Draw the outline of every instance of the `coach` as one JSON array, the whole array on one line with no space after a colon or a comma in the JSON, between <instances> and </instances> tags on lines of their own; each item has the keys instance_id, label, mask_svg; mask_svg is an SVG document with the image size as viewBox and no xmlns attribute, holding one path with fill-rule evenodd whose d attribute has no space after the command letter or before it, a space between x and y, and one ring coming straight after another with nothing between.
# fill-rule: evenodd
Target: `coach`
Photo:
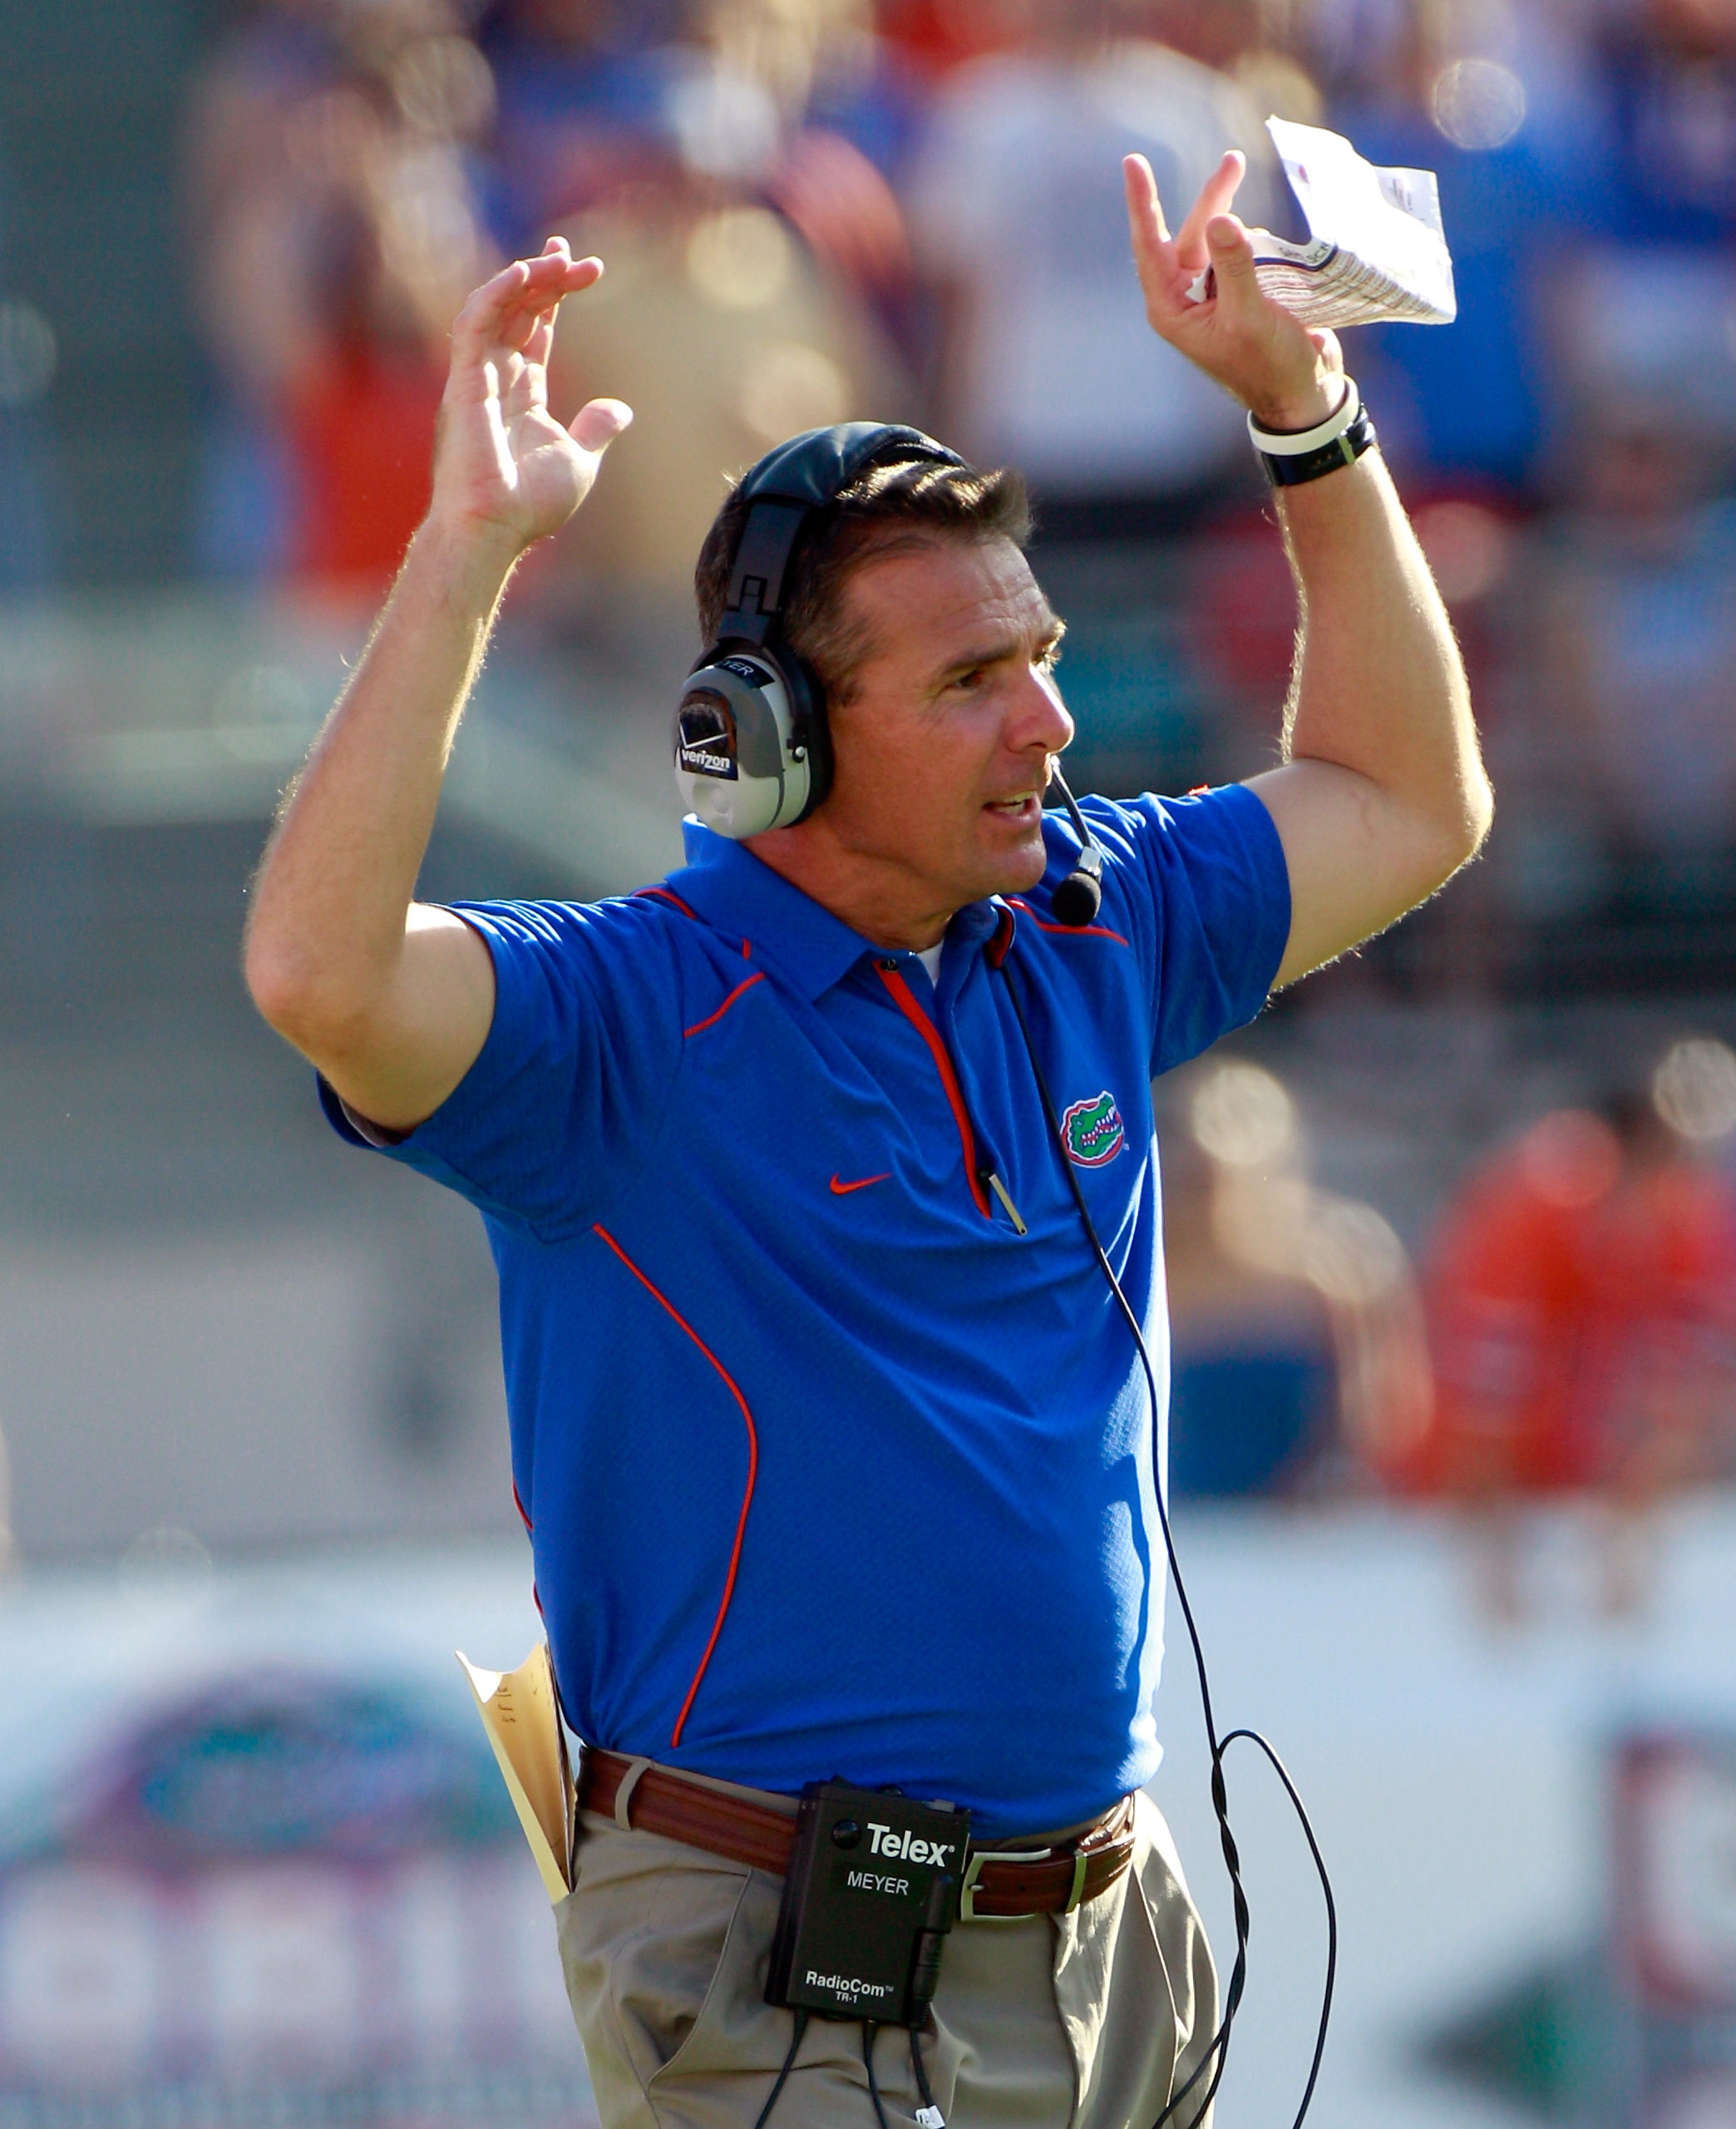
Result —
<instances>
[{"instance_id":1,"label":"coach","mask_svg":"<svg viewBox=\"0 0 1736 2129\"><path fill-rule=\"evenodd\" d=\"M567 1720L586 1743L578 1886L559 1914L566 1977L608 2129L752 2129L785 2058L792 2020L762 1999L794 1796L831 1776L968 1805L979 1860L919 2049L885 2032L874 2059L888 2115L910 2121L924 2078L957 2129L1149 2123L1209 2046L1217 2012L1214 1970L1166 1833L1149 1801L1164 1571L1153 1532L1164 1422L1088 1247L1018 1024L1022 1006L1080 1188L1162 1370L1164 1314L1150 1079L1255 1015L1269 993L1393 921L1475 852L1491 813L1462 670L1443 610L1329 334L1309 333L1258 290L1229 156L1173 240L1141 158L1126 168L1134 252L1151 324L1245 404L1272 473L1305 617L1280 767L1189 800L1085 803L1104 861L1102 910L1082 929L1057 924L1051 897L1081 847L1042 798L1073 728L1050 671L1061 629L1027 566L1017 478L891 453L863 468L803 535L785 626L829 698L836 783L808 818L733 842L690 822L686 868L638 896L596 905L419 906L412 900L453 733L515 562L580 505L629 410L599 399L563 430L543 404L556 307L603 270L555 241L474 294L456 324L431 505L372 639L286 808L256 883L246 970L259 1010L317 1065L334 1124L464 1193L484 1213L499 1267L513 1465ZM779 2099L774 2129L873 2129L861 2029L816 2022ZM742 515L727 502L700 561L701 623L717 630ZM1216 293L1194 304L1186 289L1209 263Z\"/></svg>"}]
</instances>

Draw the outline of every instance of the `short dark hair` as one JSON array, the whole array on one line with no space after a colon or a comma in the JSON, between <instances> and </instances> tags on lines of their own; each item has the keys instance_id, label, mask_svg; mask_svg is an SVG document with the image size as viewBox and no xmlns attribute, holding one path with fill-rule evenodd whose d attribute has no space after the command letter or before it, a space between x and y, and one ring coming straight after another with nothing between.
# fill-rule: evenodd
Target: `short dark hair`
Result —
<instances>
[{"instance_id":1,"label":"short dark hair","mask_svg":"<svg viewBox=\"0 0 1736 2129\"><path fill-rule=\"evenodd\" d=\"M850 700L858 668L876 649L864 625L846 615L842 596L851 573L868 560L913 550L941 539L973 542L1004 536L1023 549L1032 534L1031 510L1023 480L1011 468L984 473L969 467L920 459L870 466L806 528L792 566L784 598L782 640L816 671L831 700ZM736 487L732 490L706 536L695 571L695 592L703 640L715 642L723 619L734 556L749 507Z\"/></svg>"}]
</instances>

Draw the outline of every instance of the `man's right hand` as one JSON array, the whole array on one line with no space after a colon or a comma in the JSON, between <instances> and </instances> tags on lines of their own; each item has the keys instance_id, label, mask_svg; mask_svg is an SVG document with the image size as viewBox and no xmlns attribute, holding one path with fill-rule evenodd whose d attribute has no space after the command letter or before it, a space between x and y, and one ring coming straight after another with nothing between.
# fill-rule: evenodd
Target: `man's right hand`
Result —
<instances>
[{"instance_id":1,"label":"man's right hand","mask_svg":"<svg viewBox=\"0 0 1736 2129\"><path fill-rule=\"evenodd\" d=\"M618 399L594 399L565 429L547 411L546 371L561 299L594 285L604 270L598 258L572 260L565 239L555 236L536 259L515 261L469 296L455 324L435 457L432 518L449 532L489 535L515 557L537 539L556 531L583 501L594 481L602 452L633 419L631 409Z\"/></svg>"},{"instance_id":2,"label":"man's right hand","mask_svg":"<svg viewBox=\"0 0 1736 2129\"><path fill-rule=\"evenodd\" d=\"M523 549L563 524L591 488L603 451L632 417L620 401L592 401L566 430L546 410L546 366L560 299L594 283L603 269L594 258L575 262L559 237L535 260L515 262L471 296L457 321L435 457L432 502L360 665L321 734L265 856L255 885L245 961L249 986L263 1015L316 1064L355 1112L388 1128L407 1129L433 1112L458 1084L486 1040L495 1005L492 959L479 936L454 914L412 901L435 816L445 763L506 580Z\"/></svg>"}]
</instances>

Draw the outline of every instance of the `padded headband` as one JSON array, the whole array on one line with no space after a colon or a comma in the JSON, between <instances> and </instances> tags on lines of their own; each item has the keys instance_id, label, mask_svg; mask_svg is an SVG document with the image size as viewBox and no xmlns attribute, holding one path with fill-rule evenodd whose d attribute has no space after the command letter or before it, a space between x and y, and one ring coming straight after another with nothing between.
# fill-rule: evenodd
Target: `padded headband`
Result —
<instances>
[{"instance_id":1,"label":"padded headband","mask_svg":"<svg viewBox=\"0 0 1736 2129\"><path fill-rule=\"evenodd\" d=\"M767 497L802 503L811 509L830 505L868 465L880 459L925 460L964 467L967 462L918 429L900 425L855 422L804 432L769 452L743 477L737 492L744 501Z\"/></svg>"},{"instance_id":2,"label":"padded headband","mask_svg":"<svg viewBox=\"0 0 1736 2129\"><path fill-rule=\"evenodd\" d=\"M811 512L830 506L870 464L882 461L922 461L965 468L968 462L918 430L901 425L855 422L806 432L768 452L743 477L737 494L755 506L747 516L733 563L719 640L740 639L763 645L781 608L785 578L797 540Z\"/></svg>"}]
</instances>

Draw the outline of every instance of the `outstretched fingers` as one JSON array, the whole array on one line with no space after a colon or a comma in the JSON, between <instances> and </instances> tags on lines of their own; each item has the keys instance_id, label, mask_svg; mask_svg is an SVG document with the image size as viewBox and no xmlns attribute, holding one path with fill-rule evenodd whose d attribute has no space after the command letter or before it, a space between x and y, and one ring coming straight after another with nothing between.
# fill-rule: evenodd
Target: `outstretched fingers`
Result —
<instances>
[{"instance_id":1,"label":"outstretched fingers","mask_svg":"<svg viewBox=\"0 0 1736 2129\"><path fill-rule=\"evenodd\" d=\"M1203 188L1175 238L1171 236L1151 165L1144 155L1132 154L1122 159L1132 251L1152 323L1160 329L1186 314L1186 287L1209 261L1206 231L1211 220L1226 212L1245 173L1245 160L1238 151L1227 151Z\"/></svg>"},{"instance_id":2,"label":"outstretched fingers","mask_svg":"<svg viewBox=\"0 0 1736 2129\"><path fill-rule=\"evenodd\" d=\"M544 360L558 306L564 298L593 285L604 271L601 260L593 257L573 261L563 238L551 238L543 254L535 259L514 261L474 292L461 310L451 335L454 368L478 365L504 353L524 353L531 360ZM540 355L533 351L533 343L542 341Z\"/></svg>"},{"instance_id":3,"label":"outstretched fingers","mask_svg":"<svg viewBox=\"0 0 1736 2129\"><path fill-rule=\"evenodd\" d=\"M1245 157L1240 151L1233 150L1226 152L1212 176L1206 180L1176 237L1176 248L1179 265L1192 275L1207 264L1210 255L1206 232L1213 220L1228 214L1247 167Z\"/></svg>"},{"instance_id":4,"label":"outstretched fingers","mask_svg":"<svg viewBox=\"0 0 1736 2129\"><path fill-rule=\"evenodd\" d=\"M1150 323L1166 338L1198 331L1197 308L1189 302L1186 290L1211 258L1206 233L1214 222L1224 218L1245 172L1245 160L1238 151L1227 151L1201 190L1176 236L1171 236L1150 163L1143 155L1128 155L1122 161L1132 249Z\"/></svg>"},{"instance_id":5,"label":"outstretched fingers","mask_svg":"<svg viewBox=\"0 0 1736 2129\"><path fill-rule=\"evenodd\" d=\"M1243 156L1232 150L1222 157L1174 239L1170 237L1150 165L1142 156L1128 156L1123 163L1132 248L1152 329L1247 406L1279 427L1307 427L1339 363L1337 343L1329 334L1311 334L1261 289L1250 232L1230 209L1246 167ZM1189 292L1208 264L1213 271L1208 301L1194 302Z\"/></svg>"},{"instance_id":6,"label":"outstretched fingers","mask_svg":"<svg viewBox=\"0 0 1736 2129\"><path fill-rule=\"evenodd\" d=\"M1154 302L1175 274L1174 250L1151 165L1142 154L1131 154L1124 157L1122 165L1132 245L1136 265L1148 304Z\"/></svg>"},{"instance_id":7,"label":"outstretched fingers","mask_svg":"<svg viewBox=\"0 0 1736 2129\"><path fill-rule=\"evenodd\" d=\"M515 296L509 296L501 314L501 325L504 340L534 360L545 359L560 304L565 297L593 285L603 273L602 261L593 257L574 262L566 253L564 240L550 240L560 249L550 249L535 261L529 262L526 284ZM540 338L543 343L539 349L532 346Z\"/></svg>"},{"instance_id":8,"label":"outstretched fingers","mask_svg":"<svg viewBox=\"0 0 1736 2129\"><path fill-rule=\"evenodd\" d=\"M451 334L451 360L454 370L479 365L499 341L498 327L506 307L527 285L528 264L521 260L511 263L471 294L459 312Z\"/></svg>"}]
</instances>

